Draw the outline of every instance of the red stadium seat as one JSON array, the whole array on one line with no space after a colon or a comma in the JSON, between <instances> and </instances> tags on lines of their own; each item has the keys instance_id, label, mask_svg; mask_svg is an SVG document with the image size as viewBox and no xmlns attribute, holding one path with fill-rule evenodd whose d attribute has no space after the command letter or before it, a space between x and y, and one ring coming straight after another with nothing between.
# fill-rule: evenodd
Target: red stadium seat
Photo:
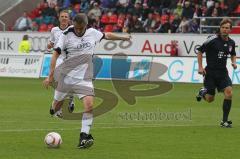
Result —
<instances>
[{"instance_id":1,"label":"red stadium seat","mask_svg":"<svg viewBox=\"0 0 240 159\"><path fill-rule=\"evenodd\" d=\"M236 13L240 14L240 5L238 5L238 6L234 11L234 13Z\"/></svg>"},{"instance_id":2,"label":"red stadium seat","mask_svg":"<svg viewBox=\"0 0 240 159\"><path fill-rule=\"evenodd\" d=\"M46 30L51 31L51 29L55 26L52 24L48 24L47 27L48 29Z\"/></svg>"},{"instance_id":3,"label":"red stadium seat","mask_svg":"<svg viewBox=\"0 0 240 159\"><path fill-rule=\"evenodd\" d=\"M113 30L113 25L106 25L104 29L104 32L112 32Z\"/></svg>"},{"instance_id":4,"label":"red stadium seat","mask_svg":"<svg viewBox=\"0 0 240 159\"><path fill-rule=\"evenodd\" d=\"M167 22L169 18L169 16L167 15L162 15L161 20L161 24L163 24Z\"/></svg>"},{"instance_id":5,"label":"red stadium seat","mask_svg":"<svg viewBox=\"0 0 240 159\"><path fill-rule=\"evenodd\" d=\"M42 23L39 27L39 32L44 32L48 31L48 26L47 25L43 23L43 25Z\"/></svg>"},{"instance_id":6,"label":"red stadium seat","mask_svg":"<svg viewBox=\"0 0 240 159\"><path fill-rule=\"evenodd\" d=\"M232 28L231 33L232 34L240 34L240 25L238 28L234 27Z\"/></svg>"},{"instance_id":7,"label":"red stadium seat","mask_svg":"<svg viewBox=\"0 0 240 159\"><path fill-rule=\"evenodd\" d=\"M106 15L102 15L101 19L101 23L106 24L110 23L109 22L109 17Z\"/></svg>"},{"instance_id":8,"label":"red stadium seat","mask_svg":"<svg viewBox=\"0 0 240 159\"><path fill-rule=\"evenodd\" d=\"M116 14L114 14L110 16L109 19L109 23L114 24L116 24L118 20L118 18Z\"/></svg>"}]
</instances>

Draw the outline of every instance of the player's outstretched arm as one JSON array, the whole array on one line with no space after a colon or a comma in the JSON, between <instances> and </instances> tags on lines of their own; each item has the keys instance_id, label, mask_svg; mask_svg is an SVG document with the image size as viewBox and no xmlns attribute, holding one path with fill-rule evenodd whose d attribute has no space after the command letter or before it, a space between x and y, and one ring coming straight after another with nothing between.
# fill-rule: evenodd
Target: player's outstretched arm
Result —
<instances>
[{"instance_id":1,"label":"player's outstretched arm","mask_svg":"<svg viewBox=\"0 0 240 159\"><path fill-rule=\"evenodd\" d=\"M108 40L120 40L129 41L131 39L131 35L129 34L125 35L121 35L108 32L106 33L105 34L105 39Z\"/></svg>"},{"instance_id":2,"label":"player's outstretched arm","mask_svg":"<svg viewBox=\"0 0 240 159\"><path fill-rule=\"evenodd\" d=\"M51 84L52 84L53 80L54 71L56 64L57 59L59 55L55 50L53 54L54 55L52 55L50 68L49 77L48 77L43 81L43 85L47 90L48 88Z\"/></svg>"}]
</instances>

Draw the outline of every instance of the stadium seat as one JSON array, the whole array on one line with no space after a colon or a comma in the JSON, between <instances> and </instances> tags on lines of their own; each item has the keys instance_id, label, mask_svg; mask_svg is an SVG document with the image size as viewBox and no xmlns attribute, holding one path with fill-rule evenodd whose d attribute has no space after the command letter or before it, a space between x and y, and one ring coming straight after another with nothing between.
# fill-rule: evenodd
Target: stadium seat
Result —
<instances>
[{"instance_id":1,"label":"stadium seat","mask_svg":"<svg viewBox=\"0 0 240 159\"><path fill-rule=\"evenodd\" d=\"M161 18L161 24L163 24L167 22L169 17L167 16L169 15L162 15Z\"/></svg>"},{"instance_id":2,"label":"stadium seat","mask_svg":"<svg viewBox=\"0 0 240 159\"><path fill-rule=\"evenodd\" d=\"M109 23L114 24L116 24L118 22L118 18L116 14L114 14L110 16L109 19Z\"/></svg>"},{"instance_id":3,"label":"stadium seat","mask_svg":"<svg viewBox=\"0 0 240 159\"><path fill-rule=\"evenodd\" d=\"M240 13L240 3L234 12L235 13Z\"/></svg>"},{"instance_id":4,"label":"stadium seat","mask_svg":"<svg viewBox=\"0 0 240 159\"><path fill-rule=\"evenodd\" d=\"M49 24L47 25L48 31L52 31L50 30L55 26L53 24Z\"/></svg>"},{"instance_id":5,"label":"stadium seat","mask_svg":"<svg viewBox=\"0 0 240 159\"><path fill-rule=\"evenodd\" d=\"M54 19L54 17L52 16L44 16L43 19L43 23L48 24L46 25L53 23Z\"/></svg>"},{"instance_id":6,"label":"stadium seat","mask_svg":"<svg viewBox=\"0 0 240 159\"><path fill-rule=\"evenodd\" d=\"M234 27L232 28L231 33L232 34L240 34L240 26L237 27L239 28Z\"/></svg>"},{"instance_id":7,"label":"stadium seat","mask_svg":"<svg viewBox=\"0 0 240 159\"><path fill-rule=\"evenodd\" d=\"M106 25L104 29L104 32L112 32L113 30L113 25Z\"/></svg>"},{"instance_id":8,"label":"stadium seat","mask_svg":"<svg viewBox=\"0 0 240 159\"><path fill-rule=\"evenodd\" d=\"M39 27L39 31L38 29L39 32L44 32L48 31L48 26L47 25L43 23L43 25L42 23Z\"/></svg>"},{"instance_id":9,"label":"stadium seat","mask_svg":"<svg viewBox=\"0 0 240 159\"><path fill-rule=\"evenodd\" d=\"M109 17L106 15L102 15L101 19L101 23L106 24L110 23L109 22Z\"/></svg>"}]
</instances>

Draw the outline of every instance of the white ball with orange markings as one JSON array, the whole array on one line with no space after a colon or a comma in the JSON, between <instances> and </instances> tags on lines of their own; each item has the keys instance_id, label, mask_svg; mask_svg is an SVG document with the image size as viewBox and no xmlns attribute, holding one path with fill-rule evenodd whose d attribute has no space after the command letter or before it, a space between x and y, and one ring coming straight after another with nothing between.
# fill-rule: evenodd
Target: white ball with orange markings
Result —
<instances>
[{"instance_id":1,"label":"white ball with orange markings","mask_svg":"<svg viewBox=\"0 0 240 159\"><path fill-rule=\"evenodd\" d=\"M60 135L61 134L59 134L55 132L51 132L49 133L45 136L45 137L44 141L48 147L54 148L58 148L62 143L62 139Z\"/></svg>"}]
</instances>

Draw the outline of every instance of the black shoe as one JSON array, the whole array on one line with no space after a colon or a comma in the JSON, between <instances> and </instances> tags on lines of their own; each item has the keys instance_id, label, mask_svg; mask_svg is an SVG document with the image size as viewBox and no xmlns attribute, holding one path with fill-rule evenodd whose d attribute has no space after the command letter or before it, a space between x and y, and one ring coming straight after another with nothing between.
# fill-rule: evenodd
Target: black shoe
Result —
<instances>
[{"instance_id":1,"label":"black shoe","mask_svg":"<svg viewBox=\"0 0 240 159\"><path fill-rule=\"evenodd\" d=\"M68 110L71 114L74 110L75 106L73 96L71 96L70 99L68 109Z\"/></svg>"},{"instance_id":2,"label":"black shoe","mask_svg":"<svg viewBox=\"0 0 240 159\"><path fill-rule=\"evenodd\" d=\"M50 108L49 112L52 117L54 117L63 118L62 113L62 111L61 110L56 112L54 110L51 105Z\"/></svg>"},{"instance_id":3,"label":"black shoe","mask_svg":"<svg viewBox=\"0 0 240 159\"><path fill-rule=\"evenodd\" d=\"M50 106L50 111L49 112L51 116L52 114L52 117L55 113L54 108L53 110L52 106Z\"/></svg>"},{"instance_id":4,"label":"black shoe","mask_svg":"<svg viewBox=\"0 0 240 159\"><path fill-rule=\"evenodd\" d=\"M202 98L200 95L197 95L196 98L197 101L200 102Z\"/></svg>"},{"instance_id":5,"label":"black shoe","mask_svg":"<svg viewBox=\"0 0 240 159\"><path fill-rule=\"evenodd\" d=\"M222 121L221 120L220 126L224 128L232 128L232 121L224 121L226 122Z\"/></svg>"},{"instance_id":6,"label":"black shoe","mask_svg":"<svg viewBox=\"0 0 240 159\"><path fill-rule=\"evenodd\" d=\"M79 143L77 147L81 149L85 149L91 147L93 145L94 141L94 140L91 134L89 134L89 135L83 132L80 133L80 138Z\"/></svg>"},{"instance_id":7,"label":"black shoe","mask_svg":"<svg viewBox=\"0 0 240 159\"><path fill-rule=\"evenodd\" d=\"M201 88L199 91L197 97L196 95L196 99L199 103L203 97L203 95L202 95L205 90L206 92L206 89L205 88Z\"/></svg>"}]
</instances>

